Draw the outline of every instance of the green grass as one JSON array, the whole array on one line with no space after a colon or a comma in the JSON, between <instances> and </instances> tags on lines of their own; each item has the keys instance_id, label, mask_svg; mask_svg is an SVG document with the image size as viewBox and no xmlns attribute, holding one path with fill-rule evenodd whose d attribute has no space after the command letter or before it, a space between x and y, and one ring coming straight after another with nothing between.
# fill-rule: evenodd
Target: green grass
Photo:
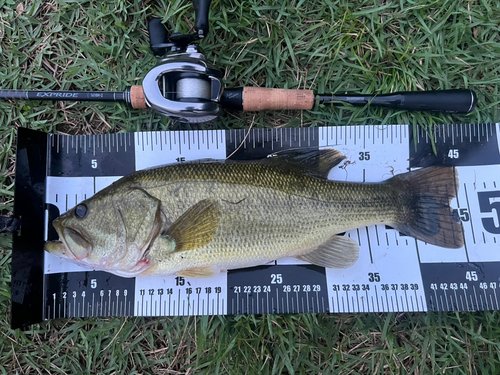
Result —
<instances>
[{"instance_id":1,"label":"green grass","mask_svg":"<svg viewBox=\"0 0 500 375\"><path fill-rule=\"evenodd\" d=\"M211 15L211 33L202 45L208 60L222 69L227 87L248 85L312 89L319 92L387 93L402 90L439 89L469 87L479 94L479 108L468 116L404 112L376 109L319 108L312 112L242 113L232 112L212 123L193 126L174 122L147 111L131 110L120 104L81 104L38 102L0 103L0 202L3 215L12 211L16 127L69 134L93 134L123 131L202 128L244 128L253 120L255 127L268 127L364 124L416 124L432 131L433 124L499 121L500 1L347 1L263 1L213 0ZM500 313L301 315L176 318L74 319L46 322L24 332L9 329L11 237L0 236L0 372L8 374L42 373L61 374L91 373L120 374L268 373L413 374L497 374L500 370ZM188 0L29 1L0 0L0 88L5 89L39 89L122 90L128 85L140 83L143 75L157 63L148 48L146 17L153 15L162 16L171 31L190 33L194 21L192 5Z\"/></svg>"}]
</instances>

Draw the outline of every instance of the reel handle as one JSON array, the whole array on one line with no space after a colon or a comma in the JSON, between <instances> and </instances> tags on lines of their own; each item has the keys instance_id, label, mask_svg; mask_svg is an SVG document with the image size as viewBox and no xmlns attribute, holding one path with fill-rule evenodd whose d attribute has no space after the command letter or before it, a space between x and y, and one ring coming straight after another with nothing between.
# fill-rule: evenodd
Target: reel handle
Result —
<instances>
[{"instance_id":1,"label":"reel handle","mask_svg":"<svg viewBox=\"0 0 500 375\"><path fill-rule=\"evenodd\" d=\"M165 44L167 43L169 38L168 31L162 23L161 18L153 17L148 24L148 28L150 43L150 48L154 55L158 57L163 56L166 52Z\"/></svg>"},{"instance_id":2,"label":"reel handle","mask_svg":"<svg viewBox=\"0 0 500 375\"><path fill-rule=\"evenodd\" d=\"M213 0L193 0L193 4L195 12L195 23L194 27L198 34L198 38L203 38L208 34L209 30L209 13L211 2Z\"/></svg>"}]
</instances>

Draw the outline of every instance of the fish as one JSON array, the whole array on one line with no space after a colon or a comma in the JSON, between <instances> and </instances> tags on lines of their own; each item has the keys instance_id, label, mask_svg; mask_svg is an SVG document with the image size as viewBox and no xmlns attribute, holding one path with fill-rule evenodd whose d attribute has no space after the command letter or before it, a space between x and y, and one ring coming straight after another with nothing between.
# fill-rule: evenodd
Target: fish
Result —
<instances>
[{"instance_id":1,"label":"fish","mask_svg":"<svg viewBox=\"0 0 500 375\"><path fill-rule=\"evenodd\" d=\"M89 269L106 271L123 277L176 275L187 277L211 277L228 270L262 265L284 257L292 257L319 266L331 268L349 268L359 259L359 244L344 234L348 230L375 224L385 224L408 236L444 248L461 248L464 242L461 222L449 203L457 195L458 177L454 167L428 167L396 175L380 183L355 183L329 180L328 175L331 169L343 161L346 157L334 149L299 150L282 151L264 159L242 161L224 160L201 160L171 164L138 171L123 177L55 219L52 224L60 239L44 243L47 252Z\"/></svg>"}]
</instances>

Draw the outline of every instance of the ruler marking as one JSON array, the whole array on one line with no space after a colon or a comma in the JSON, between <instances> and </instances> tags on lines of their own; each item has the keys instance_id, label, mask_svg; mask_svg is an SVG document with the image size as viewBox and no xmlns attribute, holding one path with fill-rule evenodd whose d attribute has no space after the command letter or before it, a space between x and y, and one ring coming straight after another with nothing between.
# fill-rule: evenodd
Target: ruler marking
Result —
<instances>
[{"instance_id":1,"label":"ruler marking","mask_svg":"<svg viewBox=\"0 0 500 375\"><path fill-rule=\"evenodd\" d=\"M470 311L471 311L471 308L469 306L467 295L466 289L463 290L466 303L467 307L467 310ZM472 302L472 299L471 300Z\"/></svg>"},{"instance_id":2,"label":"ruler marking","mask_svg":"<svg viewBox=\"0 0 500 375\"><path fill-rule=\"evenodd\" d=\"M267 313L270 313L269 304L269 294L270 293L266 292L266 301L267 309Z\"/></svg>"},{"instance_id":3,"label":"ruler marking","mask_svg":"<svg viewBox=\"0 0 500 375\"><path fill-rule=\"evenodd\" d=\"M177 316L180 316L180 302L181 300L180 289L178 289L178 294L177 301L179 301L179 303L177 305ZM175 302L176 302L174 299L174 312L175 310Z\"/></svg>"},{"instance_id":4,"label":"ruler marking","mask_svg":"<svg viewBox=\"0 0 500 375\"><path fill-rule=\"evenodd\" d=\"M363 129L363 149L366 149L366 126L364 126Z\"/></svg>"},{"instance_id":5,"label":"ruler marking","mask_svg":"<svg viewBox=\"0 0 500 375\"><path fill-rule=\"evenodd\" d=\"M239 305L240 303L240 298L239 293L236 293L236 314L238 314L240 309ZM234 308L234 299L233 302L233 311L235 311Z\"/></svg>"},{"instance_id":6,"label":"ruler marking","mask_svg":"<svg viewBox=\"0 0 500 375\"><path fill-rule=\"evenodd\" d=\"M316 292L316 298L317 308L317 312L320 312L319 303L319 295L317 290Z\"/></svg>"},{"instance_id":7,"label":"ruler marking","mask_svg":"<svg viewBox=\"0 0 500 375\"><path fill-rule=\"evenodd\" d=\"M455 309L453 303L453 296L451 295L447 298L449 299L449 303L451 307L451 310L448 311L455 311Z\"/></svg>"},{"instance_id":8,"label":"ruler marking","mask_svg":"<svg viewBox=\"0 0 500 375\"><path fill-rule=\"evenodd\" d=\"M476 302L476 305L479 310L479 303L477 298L477 294L475 289L475 285L473 285L473 289Z\"/></svg>"},{"instance_id":9,"label":"ruler marking","mask_svg":"<svg viewBox=\"0 0 500 375\"><path fill-rule=\"evenodd\" d=\"M289 292L286 292L287 308L287 312L290 313L289 302ZM257 293L257 297L258 299L258 295ZM293 300L292 301L293 303Z\"/></svg>"},{"instance_id":10,"label":"ruler marking","mask_svg":"<svg viewBox=\"0 0 500 375\"><path fill-rule=\"evenodd\" d=\"M359 295L357 289L356 292L356 296L357 304L357 308L358 312L360 311L359 302ZM353 309L354 307L354 299L353 301Z\"/></svg>"},{"instance_id":11,"label":"ruler marking","mask_svg":"<svg viewBox=\"0 0 500 375\"><path fill-rule=\"evenodd\" d=\"M467 186L465 182L464 184L464 188L466 199L468 209L469 213L471 212L468 195ZM476 244L475 233L473 225L472 220L469 220L471 228L471 230L473 238L473 243Z\"/></svg>"},{"instance_id":12,"label":"ruler marking","mask_svg":"<svg viewBox=\"0 0 500 375\"><path fill-rule=\"evenodd\" d=\"M444 290L444 294L447 308L447 311L451 311L450 310L448 302L448 298L446 292L446 290Z\"/></svg>"},{"instance_id":13,"label":"ruler marking","mask_svg":"<svg viewBox=\"0 0 500 375\"><path fill-rule=\"evenodd\" d=\"M369 303L369 299L368 292L369 291L365 290L366 300L367 304L367 308L368 312L372 312L370 310ZM373 300L372 298L372 302L373 304Z\"/></svg>"},{"instance_id":14,"label":"ruler marking","mask_svg":"<svg viewBox=\"0 0 500 375\"><path fill-rule=\"evenodd\" d=\"M336 311L340 311L340 306L339 295L338 291L336 291L337 301L337 308L338 310Z\"/></svg>"},{"instance_id":15,"label":"ruler marking","mask_svg":"<svg viewBox=\"0 0 500 375\"><path fill-rule=\"evenodd\" d=\"M377 311L380 312L379 299L378 294L377 285L373 286L375 287L375 291L377 303Z\"/></svg>"},{"instance_id":16,"label":"ruler marking","mask_svg":"<svg viewBox=\"0 0 500 375\"><path fill-rule=\"evenodd\" d=\"M444 311L443 295L440 294L439 298L441 302L441 305ZM446 298L445 299L447 306L448 304L448 302ZM446 311L449 311L449 307L448 306Z\"/></svg>"},{"instance_id":17,"label":"ruler marking","mask_svg":"<svg viewBox=\"0 0 500 375\"><path fill-rule=\"evenodd\" d=\"M436 291L436 289L434 289L435 300L436 300L437 311L439 311L439 303Z\"/></svg>"},{"instance_id":18,"label":"ruler marking","mask_svg":"<svg viewBox=\"0 0 500 375\"><path fill-rule=\"evenodd\" d=\"M489 305L487 300L486 291L484 288L483 291L485 297L486 307L488 311L489 309Z\"/></svg>"},{"instance_id":19,"label":"ruler marking","mask_svg":"<svg viewBox=\"0 0 500 375\"><path fill-rule=\"evenodd\" d=\"M278 288L276 288L276 298L277 296L276 303L276 312L279 313L279 299Z\"/></svg>"}]
</instances>

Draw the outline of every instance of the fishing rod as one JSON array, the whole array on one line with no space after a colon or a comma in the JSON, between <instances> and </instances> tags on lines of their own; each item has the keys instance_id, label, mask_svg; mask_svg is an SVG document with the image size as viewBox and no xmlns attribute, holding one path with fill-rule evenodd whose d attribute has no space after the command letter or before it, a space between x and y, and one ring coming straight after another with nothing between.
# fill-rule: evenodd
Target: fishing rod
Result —
<instances>
[{"instance_id":1,"label":"fishing rod","mask_svg":"<svg viewBox=\"0 0 500 375\"><path fill-rule=\"evenodd\" d=\"M148 25L151 50L158 59L157 65L145 75L142 85L129 86L122 92L84 91L52 91L0 90L0 100L20 100L84 101L103 102L123 102L135 109L151 109L174 120L191 123L211 121L221 115L224 109L250 111L277 110L311 110L318 104L363 106L368 105L403 110L435 111L453 113L469 113L477 106L477 97L473 90L466 89L410 92L401 92L379 95L358 95L315 94L312 90L303 90L251 87L225 89L222 82L222 72L207 61L204 55L199 51L198 44L209 33L209 23L208 19L211 0L193 0L195 15L194 34L185 35L176 33L169 36L167 30L159 18L153 18Z\"/></svg>"}]
</instances>

